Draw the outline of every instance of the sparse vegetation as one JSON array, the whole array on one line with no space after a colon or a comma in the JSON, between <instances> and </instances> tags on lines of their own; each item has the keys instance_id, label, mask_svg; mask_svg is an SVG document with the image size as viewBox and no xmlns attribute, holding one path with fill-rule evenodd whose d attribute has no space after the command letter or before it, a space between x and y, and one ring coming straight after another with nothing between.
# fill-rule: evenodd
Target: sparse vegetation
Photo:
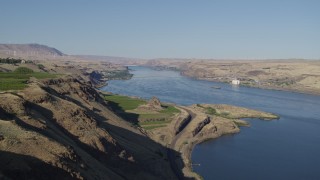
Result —
<instances>
[{"instance_id":1,"label":"sparse vegetation","mask_svg":"<svg viewBox=\"0 0 320 180\"><path fill-rule=\"evenodd\" d=\"M211 115L216 115L217 113L216 109L215 109L211 107L206 107L205 109L205 113Z\"/></svg>"},{"instance_id":2,"label":"sparse vegetation","mask_svg":"<svg viewBox=\"0 0 320 180\"><path fill-rule=\"evenodd\" d=\"M165 106L165 109L160 111L160 113L167 113L168 114L179 113L180 111L173 106Z\"/></svg>"},{"instance_id":3,"label":"sparse vegetation","mask_svg":"<svg viewBox=\"0 0 320 180\"><path fill-rule=\"evenodd\" d=\"M149 125L157 125L166 124L170 122L171 121L146 121L145 122L141 122L138 124L142 126Z\"/></svg>"},{"instance_id":4,"label":"sparse vegetation","mask_svg":"<svg viewBox=\"0 0 320 180\"><path fill-rule=\"evenodd\" d=\"M217 110L211 107L205 107L199 104L195 104L199 107L205 109L205 113L211 115L218 115L217 111L215 111Z\"/></svg>"},{"instance_id":5,"label":"sparse vegetation","mask_svg":"<svg viewBox=\"0 0 320 180\"><path fill-rule=\"evenodd\" d=\"M13 58L0 58L0 63L7 64L18 64L22 62L23 61L26 63L32 63L32 61L28 61L30 60L26 61L25 60L18 58L19 59Z\"/></svg>"},{"instance_id":6,"label":"sparse vegetation","mask_svg":"<svg viewBox=\"0 0 320 180\"><path fill-rule=\"evenodd\" d=\"M219 113L219 116L226 118L231 118L229 117L230 113L228 112L223 112Z\"/></svg>"},{"instance_id":7,"label":"sparse vegetation","mask_svg":"<svg viewBox=\"0 0 320 180\"><path fill-rule=\"evenodd\" d=\"M224 111L222 112L218 111L214 108L210 107L206 106L208 107L205 107L199 104L197 104L198 107L203 108L205 113L209 115L214 115L222 117L229 119L233 119L233 117L231 117L229 112Z\"/></svg>"},{"instance_id":8,"label":"sparse vegetation","mask_svg":"<svg viewBox=\"0 0 320 180\"><path fill-rule=\"evenodd\" d=\"M44 71L46 71L45 68L46 67L42 64L37 64L38 68Z\"/></svg>"},{"instance_id":9,"label":"sparse vegetation","mask_svg":"<svg viewBox=\"0 0 320 180\"><path fill-rule=\"evenodd\" d=\"M144 129L149 130L150 130L162 127L166 127L166 125L157 125L153 126L143 126Z\"/></svg>"},{"instance_id":10,"label":"sparse vegetation","mask_svg":"<svg viewBox=\"0 0 320 180\"><path fill-rule=\"evenodd\" d=\"M26 67L19 67L15 69L14 73L21 74L30 74L34 72L33 70Z\"/></svg>"},{"instance_id":11,"label":"sparse vegetation","mask_svg":"<svg viewBox=\"0 0 320 180\"><path fill-rule=\"evenodd\" d=\"M245 126L249 126L249 124L247 122L243 121L244 122L240 121L233 121L238 127Z\"/></svg>"}]
</instances>

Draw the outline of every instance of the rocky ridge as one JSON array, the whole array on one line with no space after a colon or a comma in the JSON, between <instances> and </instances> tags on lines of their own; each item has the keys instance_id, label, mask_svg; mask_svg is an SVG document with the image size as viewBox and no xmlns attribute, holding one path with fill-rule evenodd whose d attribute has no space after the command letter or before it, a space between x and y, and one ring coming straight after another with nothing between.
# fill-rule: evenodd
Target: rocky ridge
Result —
<instances>
[{"instance_id":1,"label":"rocky ridge","mask_svg":"<svg viewBox=\"0 0 320 180\"><path fill-rule=\"evenodd\" d=\"M89 83L77 78L69 77L42 81L33 80L29 82L29 87L22 91L16 93L10 92L0 94L0 128L1 138L0 142L1 160L0 176L15 179L26 177L41 179L49 174L55 174L48 179L128 179L174 179L174 175L170 168L169 163L154 152L165 151L166 148L153 142L110 111L107 103ZM131 143L138 139L139 143Z\"/></svg>"}]
</instances>

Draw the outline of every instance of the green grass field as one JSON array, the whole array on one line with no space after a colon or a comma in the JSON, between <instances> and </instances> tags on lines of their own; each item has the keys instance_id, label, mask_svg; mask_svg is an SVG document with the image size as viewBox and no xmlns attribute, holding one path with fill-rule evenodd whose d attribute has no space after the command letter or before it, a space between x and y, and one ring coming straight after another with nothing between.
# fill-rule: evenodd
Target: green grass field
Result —
<instances>
[{"instance_id":1,"label":"green grass field","mask_svg":"<svg viewBox=\"0 0 320 180\"><path fill-rule=\"evenodd\" d=\"M105 95L105 99L114 103L118 106L123 110L125 111L127 110L131 110L135 109L139 106L146 103L146 101L140 99L128 97L129 96L113 95Z\"/></svg>"},{"instance_id":2,"label":"green grass field","mask_svg":"<svg viewBox=\"0 0 320 180\"><path fill-rule=\"evenodd\" d=\"M160 113L164 113L169 114L178 113L181 111L177 109L173 106L165 106L164 105L165 109L160 111Z\"/></svg>"},{"instance_id":3,"label":"green grass field","mask_svg":"<svg viewBox=\"0 0 320 180\"><path fill-rule=\"evenodd\" d=\"M105 99L110 102L109 103L109 104L113 110L117 111L119 115L125 119L130 121L141 126L142 127L148 130L166 126L170 121L170 117L172 117L175 113L179 113L180 111L173 106L169 105L170 106L163 106L164 109L158 112L150 112L150 113L135 111L131 111L134 110L141 105L146 104L146 101L141 99L118 95L105 95Z\"/></svg>"},{"instance_id":4,"label":"green grass field","mask_svg":"<svg viewBox=\"0 0 320 180\"><path fill-rule=\"evenodd\" d=\"M42 72L36 72L25 74L23 74L15 72L0 72L0 91L13 90L19 90L24 89L27 85L27 81L30 77L34 77L38 79L53 78L57 77L57 75L53 74L46 73Z\"/></svg>"},{"instance_id":5,"label":"green grass field","mask_svg":"<svg viewBox=\"0 0 320 180\"><path fill-rule=\"evenodd\" d=\"M162 120L160 121L153 121L139 122L139 125L144 128L144 129L149 130L161 127L163 127L168 126L166 125L172 121L168 120Z\"/></svg>"},{"instance_id":6,"label":"green grass field","mask_svg":"<svg viewBox=\"0 0 320 180\"><path fill-rule=\"evenodd\" d=\"M2 79L4 78L0 78L0 91L15 90L19 90L23 89L27 86L26 83L27 80L25 79L20 79L8 78Z\"/></svg>"},{"instance_id":7,"label":"green grass field","mask_svg":"<svg viewBox=\"0 0 320 180\"><path fill-rule=\"evenodd\" d=\"M150 130L162 127L166 127L168 125L164 124L163 125L159 125L147 126L142 126L144 129L149 130Z\"/></svg>"},{"instance_id":8,"label":"green grass field","mask_svg":"<svg viewBox=\"0 0 320 180\"><path fill-rule=\"evenodd\" d=\"M149 125L160 125L169 123L171 121L151 121L147 122L141 122L138 124L144 126Z\"/></svg>"}]
</instances>

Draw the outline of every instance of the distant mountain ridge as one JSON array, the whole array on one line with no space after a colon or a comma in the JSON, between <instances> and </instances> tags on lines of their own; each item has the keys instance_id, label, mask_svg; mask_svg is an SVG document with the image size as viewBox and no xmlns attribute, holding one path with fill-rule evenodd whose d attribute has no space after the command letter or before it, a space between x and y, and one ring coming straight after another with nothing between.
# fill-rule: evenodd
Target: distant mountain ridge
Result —
<instances>
[{"instance_id":1,"label":"distant mountain ridge","mask_svg":"<svg viewBox=\"0 0 320 180\"><path fill-rule=\"evenodd\" d=\"M105 61L117 63L121 62L126 64L127 63L131 64L130 63L135 61L142 60L137 58L120 57L110 56L88 55L70 55L62 53L62 52L55 48L35 43L31 43L29 44L0 44L0 57L16 57L30 59L47 59L47 60L59 58L60 57L66 60L67 59L93 60L101 61Z\"/></svg>"},{"instance_id":2,"label":"distant mountain ridge","mask_svg":"<svg viewBox=\"0 0 320 180\"><path fill-rule=\"evenodd\" d=\"M35 44L0 44L0 52L1 54L14 55L46 55L61 56L65 55L60 51L56 49L45 45Z\"/></svg>"}]
</instances>

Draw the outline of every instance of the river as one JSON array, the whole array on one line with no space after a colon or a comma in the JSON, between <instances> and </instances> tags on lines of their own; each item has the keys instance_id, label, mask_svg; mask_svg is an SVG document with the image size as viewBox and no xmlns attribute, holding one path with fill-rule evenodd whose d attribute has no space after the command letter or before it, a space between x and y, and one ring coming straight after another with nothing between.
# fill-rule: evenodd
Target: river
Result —
<instances>
[{"instance_id":1,"label":"river","mask_svg":"<svg viewBox=\"0 0 320 180\"><path fill-rule=\"evenodd\" d=\"M194 171L209 180L214 179L222 180L235 179L239 180L258 179L260 180L281 179L299 180L304 179L320 179L320 96L316 96L297 93L245 87L238 87L228 84L197 80L181 76L179 72L164 70L159 71L144 67L132 66L131 71L134 75L132 79L128 80L117 80L109 81L108 86L102 88L102 90L120 94L148 98L156 96L162 101L185 105L200 103L227 104L235 105L274 113L282 117L278 120L268 121L264 121L252 119L250 120L251 127L242 127L240 133L233 135L227 135L197 145L192 152L192 161L202 165L193 167ZM210 87L218 85L222 89L215 89Z\"/></svg>"}]
</instances>

